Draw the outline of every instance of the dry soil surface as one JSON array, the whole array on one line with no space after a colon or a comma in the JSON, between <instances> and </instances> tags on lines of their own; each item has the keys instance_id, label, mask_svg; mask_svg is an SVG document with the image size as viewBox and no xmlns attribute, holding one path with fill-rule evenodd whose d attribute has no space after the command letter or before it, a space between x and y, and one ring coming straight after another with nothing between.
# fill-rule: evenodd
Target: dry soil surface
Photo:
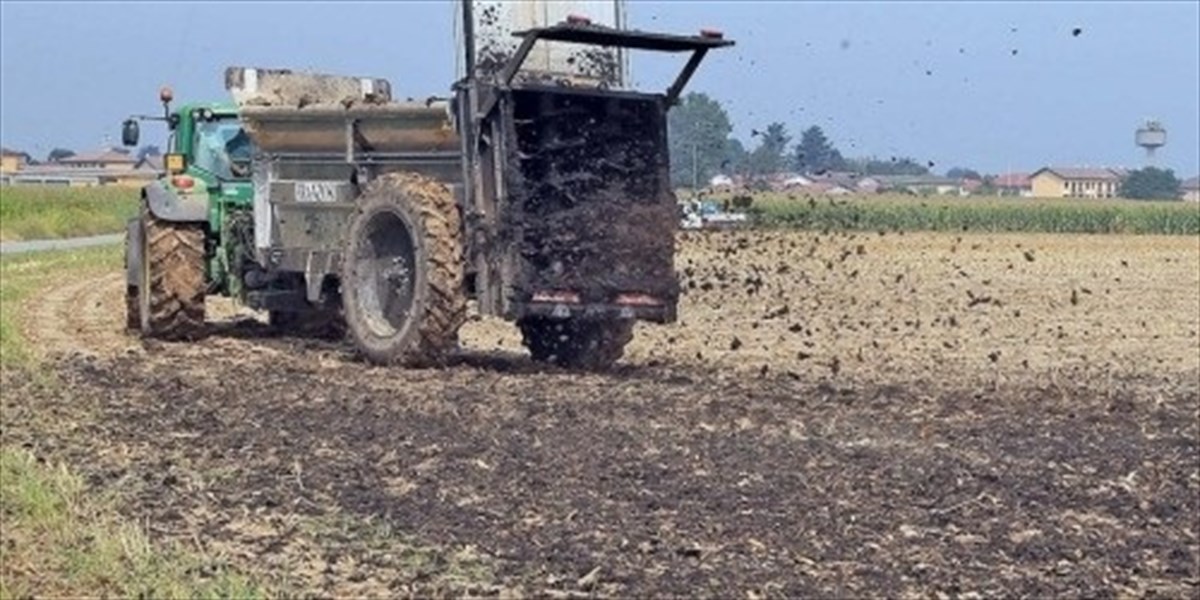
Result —
<instances>
[{"instance_id":1,"label":"dry soil surface","mask_svg":"<svg viewBox=\"0 0 1200 600\"><path fill-rule=\"evenodd\" d=\"M464 351L450 368L435 370L386 370L364 364L347 344L271 335L257 316L215 300L210 307L210 336L191 344L144 343L122 332L121 275L65 281L25 308L25 332L45 354L55 378L9 369L4 376L3 436L45 458L66 461L100 491L118 491L127 512L161 541L179 542L286 588L313 595L520 594L630 596L694 594L725 597L998 595L1195 597L1200 591L1200 247L1195 237L1046 236L771 233L688 234L680 239L678 267L686 291L679 324L641 327L622 364L610 373L574 374L531 363L511 325L477 318L463 332Z\"/></svg>"}]
</instances>

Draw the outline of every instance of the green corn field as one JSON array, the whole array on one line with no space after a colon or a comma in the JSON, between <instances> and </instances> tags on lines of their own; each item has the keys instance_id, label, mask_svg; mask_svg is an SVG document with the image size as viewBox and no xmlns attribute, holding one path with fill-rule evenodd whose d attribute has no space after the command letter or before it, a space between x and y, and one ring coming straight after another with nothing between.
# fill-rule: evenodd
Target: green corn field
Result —
<instances>
[{"instance_id":1,"label":"green corn field","mask_svg":"<svg viewBox=\"0 0 1200 600\"><path fill-rule=\"evenodd\" d=\"M130 187L104 186L82 187L67 187L32 185L0 185L0 241L72 237L121 232L126 219L136 215L138 208L139 189Z\"/></svg>"},{"instance_id":2,"label":"green corn field","mask_svg":"<svg viewBox=\"0 0 1200 600\"><path fill-rule=\"evenodd\" d=\"M754 195L749 211L759 225L808 229L855 230L891 230L1158 234L1191 235L1200 234L1200 204L1162 201L1008 198L993 197L927 198L903 196L851 197L829 197L763 193Z\"/></svg>"}]
</instances>

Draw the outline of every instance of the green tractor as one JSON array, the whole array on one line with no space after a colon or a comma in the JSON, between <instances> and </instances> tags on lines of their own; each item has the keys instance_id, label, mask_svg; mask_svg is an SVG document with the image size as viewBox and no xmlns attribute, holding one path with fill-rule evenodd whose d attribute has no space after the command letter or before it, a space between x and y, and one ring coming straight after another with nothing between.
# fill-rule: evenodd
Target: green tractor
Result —
<instances>
[{"instance_id":1,"label":"green tractor","mask_svg":"<svg viewBox=\"0 0 1200 600\"><path fill-rule=\"evenodd\" d=\"M238 106L232 102L194 102L172 108L173 92L165 87L159 92L164 116L136 115L123 122L122 137L124 146L137 146L140 135L139 121L163 121L170 131L162 176L141 189L140 215L126 223L126 327L144 336L170 340L190 340L201 336L204 329L206 295L222 295L253 306L246 283L259 284L256 270L249 268L253 213L254 186L250 177L254 147L241 124ZM322 335L340 333L340 321L335 311L300 305L266 307L272 327Z\"/></svg>"},{"instance_id":2,"label":"green tractor","mask_svg":"<svg viewBox=\"0 0 1200 600\"><path fill-rule=\"evenodd\" d=\"M123 122L122 139L126 147L139 144L139 121L165 121L170 133L163 174L141 190L141 214L128 222L126 235L127 327L148 336L175 339L193 339L203 330L206 295L215 291L229 291L230 282L223 254L212 251L223 242L227 218L252 206L253 192L249 170L251 151L249 140L241 129L237 107L231 103L190 103L171 109L172 91L164 87L159 94L165 112L161 117L137 115Z\"/></svg>"}]
</instances>

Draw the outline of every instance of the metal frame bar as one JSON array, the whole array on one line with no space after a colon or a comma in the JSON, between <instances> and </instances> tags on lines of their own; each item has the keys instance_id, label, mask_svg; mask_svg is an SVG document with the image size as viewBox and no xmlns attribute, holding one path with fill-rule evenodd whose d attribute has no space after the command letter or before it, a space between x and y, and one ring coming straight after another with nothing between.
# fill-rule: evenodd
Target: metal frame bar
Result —
<instances>
[{"instance_id":1,"label":"metal frame bar","mask_svg":"<svg viewBox=\"0 0 1200 600\"><path fill-rule=\"evenodd\" d=\"M412 161L417 162L440 162L444 161L459 162L460 153L452 151L442 152L414 153L360 152L355 154L354 164L374 162L382 162L387 163ZM285 161L291 163L344 163L347 155L339 153L266 153L262 155L264 161Z\"/></svg>"},{"instance_id":2,"label":"metal frame bar","mask_svg":"<svg viewBox=\"0 0 1200 600\"><path fill-rule=\"evenodd\" d=\"M639 100L646 100L662 97L662 94L629 90L613 89L578 88L541 84L534 83L514 88L509 92L532 92L593 97L600 97Z\"/></svg>"},{"instance_id":3,"label":"metal frame bar","mask_svg":"<svg viewBox=\"0 0 1200 600\"><path fill-rule=\"evenodd\" d=\"M512 33L518 37L533 37L540 39L589 45L668 52L678 52L704 50L734 45L734 41L716 37L690 36L625 30L593 25L556 24L552 26L536 28Z\"/></svg>"},{"instance_id":4,"label":"metal frame bar","mask_svg":"<svg viewBox=\"0 0 1200 600\"><path fill-rule=\"evenodd\" d=\"M680 95L706 55L707 49L702 48L696 50L691 57L672 85L668 89L666 93L666 101L668 107L676 105Z\"/></svg>"},{"instance_id":5,"label":"metal frame bar","mask_svg":"<svg viewBox=\"0 0 1200 600\"><path fill-rule=\"evenodd\" d=\"M530 34L525 37L514 55L505 66L500 75L500 84L504 87L509 87L514 77L524 63L536 43L540 39L537 34L539 30L533 30Z\"/></svg>"},{"instance_id":6,"label":"metal frame bar","mask_svg":"<svg viewBox=\"0 0 1200 600\"><path fill-rule=\"evenodd\" d=\"M676 106L679 97L710 49L735 45L733 41L714 38L635 32L591 26L558 25L532 29L512 34L523 38L520 46L499 74L498 85L502 88L510 88L515 77L538 41L557 41L590 45L611 46L620 48L670 52L692 51L691 57L675 80L666 92L667 106ZM493 95L485 105L480 117L487 117L498 101L497 95Z\"/></svg>"}]
</instances>

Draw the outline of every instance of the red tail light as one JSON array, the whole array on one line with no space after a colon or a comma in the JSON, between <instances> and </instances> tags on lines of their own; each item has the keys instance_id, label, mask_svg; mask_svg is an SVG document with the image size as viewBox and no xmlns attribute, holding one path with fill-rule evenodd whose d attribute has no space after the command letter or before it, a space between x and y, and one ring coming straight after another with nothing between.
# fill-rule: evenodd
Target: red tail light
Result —
<instances>
[{"instance_id":1,"label":"red tail light","mask_svg":"<svg viewBox=\"0 0 1200 600\"><path fill-rule=\"evenodd\" d=\"M707 29L701 29L700 36L706 38L719 39L723 39L723 32L719 31L720 30L705 28Z\"/></svg>"},{"instance_id":2,"label":"red tail light","mask_svg":"<svg viewBox=\"0 0 1200 600\"><path fill-rule=\"evenodd\" d=\"M566 304L576 304L580 303L580 297L578 293L570 291L552 291L540 291L533 294L532 299L533 302L555 303Z\"/></svg>"},{"instance_id":3,"label":"red tail light","mask_svg":"<svg viewBox=\"0 0 1200 600\"><path fill-rule=\"evenodd\" d=\"M616 297L615 303L619 305L630 306L661 306L664 302L654 297L649 295L637 293L623 293Z\"/></svg>"},{"instance_id":4,"label":"red tail light","mask_svg":"<svg viewBox=\"0 0 1200 600\"><path fill-rule=\"evenodd\" d=\"M583 15L572 14L567 16L567 20L568 24L575 25L591 25L591 19Z\"/></svg>"},{"instance_id":5,"label":"red tail light","mask_svg":"<svg viewBox=\"0 0 1200 600\"><path fill-rule=\"evenodd\" d=\"M194 180L192 177L185 175L179 175L172 178L172 184L177 188L186 190L187 189L191 189L194 185Z\"/></svg>"}]
</instances>

